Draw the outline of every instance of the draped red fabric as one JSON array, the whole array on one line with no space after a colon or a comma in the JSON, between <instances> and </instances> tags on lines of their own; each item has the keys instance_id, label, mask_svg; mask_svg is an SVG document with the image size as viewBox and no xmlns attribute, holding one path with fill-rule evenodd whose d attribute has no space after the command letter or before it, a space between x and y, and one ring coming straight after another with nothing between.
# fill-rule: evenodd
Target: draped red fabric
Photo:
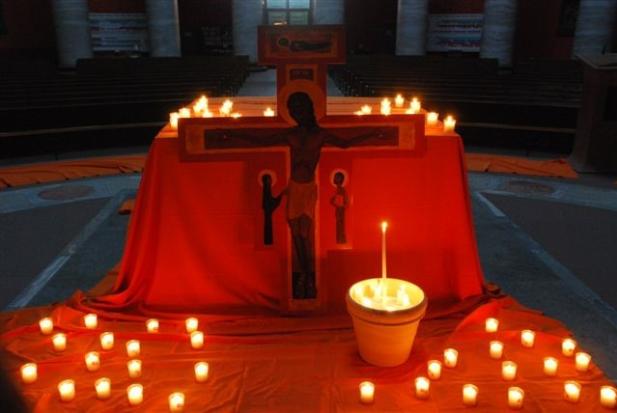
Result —
<instances>
[{"instance_id":1,"label":"draped red fabric","mask_svg":"<svg viewBox=\"0 0 617 413\"><path fill-rule=\"evenodd\" d=\"M285 189L288 166L287 151L248 151L220 161L182 162L178 159L178 139L156 139L149 154L133 214L118 280L112 294L92 299L85 304L101 311L120 311L181 313L185 312L218 313L278 311L285 293L289 248L289 237L283 204L274 214L274 245L263 246L262 233L261 188L258 181L259 171L270 170L278 176L273 190L275 194ZM411 281L421 286L432 300L457 301L483 293L482 279L471 216L462 146L459 136L429 136L426 151L421 154L389 149L361 150L324 149L318 169L319 193L317 227L317 254L321 273L319 291L329 313L343 310L345 292L353 282L380 274L380 223L384 218L390 222L388 237L388 266L390 275ZM347 192L351 200L346 219L348 244L336 245L334 209L329 201L336 188L330 183L333 171L343 168L348 174Z\"/></svg>"}]
</instances>

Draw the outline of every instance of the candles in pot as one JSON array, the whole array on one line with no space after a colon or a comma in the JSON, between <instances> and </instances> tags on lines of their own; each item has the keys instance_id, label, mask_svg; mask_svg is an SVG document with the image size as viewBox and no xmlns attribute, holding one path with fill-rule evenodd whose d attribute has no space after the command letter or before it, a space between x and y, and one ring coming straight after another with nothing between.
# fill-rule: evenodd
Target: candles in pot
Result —
<instances>
[{"instance_id":1,"label":"candles in pot","mask_svg":"<svg viewBox=\"0 0 617 413\"><path fill-rule=\"evenodd\" d=\"M195 378L197 382L204 382L207 380L209 373L209 364L206 362L199 362L195 363L194 368Z\"/></svg>"},{"instance_id":2,"label":"candles in pot","mask_svg":"<svg viewBox=\"0 0 617 413\"><path fill-rule=\"evenodd\" d=\"M617 406L617 389L611 386L606 385L601 387L600 392L600 402L603 407L615 409Z\"/></svg>"},{"instance_id":3,"label":"candles in pot","mask_svg":"<svg viewBox=\"0 0 617 413\"><path fill-rule=\"evenodd\" d=\"M98 325L98 318L96 314L90 313L91 314L86 314L83 318L84 326L88 329L96 329Z\"/></svg>"},{"instance_id":4,"label":"candles in pot","mask_svg":"<svg viewBox=\"0 0 617 413\"><path fill-rule=\"evenodd\" d=\"M97 380L96 380L94 385L97 396L97 398L102 400L105 399L109 398L111 394L111 380L108 378L104 377Z\"/></svg>"},{"instance_id":5,"label":"candles in pot","mask_svg":"<svg viewBox=\"0 0 617 413\"><path fill-rule=\"evenodd\" d=\"M182 412L184 408L185 401L185 397L183 393L179 392L173 392L175 393L170 394L168 398L169 411L172 412Z\"/></svg>"},{"instance_id":6,"label":"candles in pot","mask_svg":"<svg viewBox=\"0 0 617 413\"><path fill-rule=\"evenodd\" d=\"M194 317L190 317L185 320L185 326L186 332L190 334L198 329L199 323L198 319Z\"/></svg>"},{"instance_id":7,"label":"candles in pot","mask_svg":"<svg viewBox=\"0 0 617 413\"><path fill-rule=\"evenodd\" d=\"M443 364L447 367L452 368L456 367L456 366L458 362L458 351L454 349L450 348L444 350L444 362Z\"/></svg>"},{"instance_id":8,"label":"candles in pot","mask_svg":"<svg viewBox=\"0 0 617 413\"><path fill-rule=\"evenodd\" d=\"M442 367L442 363L438 360L429 360L427 364L427 373L430 379L432 380L436 380L440 379L441 375Z\"/></svg>"},{"instance_id":9,"label":"candles in pot","mask_svg":"<svg viewBox=\"0 0 617 413\"><path fill-rule=\"evenodd\" d=\"M52 341L55 352L56 351L61 352L59 351L63 351L66 349L67 341L66 335L63 333L58 333L52 336Z\"/></svg>"},{"instance_id":10,"label":"candles in pot","mask_svg":"<svg viewBox=\"0 0 617 413\"><path fill-rule=\"evenodd\" d=\"M477 406L477 399L479 390L478 387L472 384L464 384L462 390L463 405L468 406Z\"/></svg>"},{"instance_id":11,"label":"candles in pot","mask_svg":"<svg viewBox=\"0 0 617 413\"><path fill-rule=\"evenodd\" d=\"M524 390L519 387L510 387L508 390L508 406L513 409L520 409L523 407L524 399L524 394L525 396Z\"/></svg>"},{"instance_id":12,"label":"candles in pot","mask_svg":"<svg viewBox=\"0 0 617 413\"><path fill-rule=\"evenodd\" d=\"M136 357L140 355L140 342L137 340L128 340L126 344L126 350L128 357Z\"/></svg>"},{"instance_id":13,"label":"candles in pot","mask_svg":"<svg viewBox=\"0 0 617 413\"><path fill-rule=\"evenodd\" d=\"M531 348L534 346L535 340L535 332L531 330L523 330L520 337L522 346L527 348Z\"/></svg>"},{"instance_id":14,"label":"candles in pot","mask_svg":"<svg viewBox=\"0 0 617 413\"><path fill-rule=\"evenodd\" d=\"M511 361L504 361L502 364L502 377L504 380L511 381L515 379L516 378L517 370L517 365L515 362Z\"/></svg>"},{"instance_id":15,"label":"candles in pot","mask_svg":"<svg viewBox=\"0 0 617 413\"><path fill-rule=\"evenodd\" d=\"M195 331L190 334L191 347L194 349L200 349L203 347L204 343L204 336L203 332L199 331Z\"/></svg>"},{"instance_id":16,"label":"candles in pot","mask_svg":"<svg viewBox=\"0 0 617 413\"><path fill-rule=\"evenodd\" d=\"M38 376L37 365L34 363L27 363L22 365L20 369L21 377L23 383L28 384L33 383L37 380Z\"/></svg>"},{"instance_id":17,"label":"candles in pot","mask_svg":"<svg viewBox=\"0 0 617 413\"><path fill-rule=\"evenodd\" d=\"M544 371L545 375L550 376L556 376L559 364L557 359L553 357L545 357L543 360L544 367Z\"/></svg>"},{"instance_id":18,"label":"candles in pot","mask_svg":"<svg viewBox=\"0 0 617 413\"><path fill-rule=\"evenodd\" d=\"M571 338L567 338L562 341L562 354L567 357L573 357L577 346L577 342Z\"/></svg>"},{"instance_id":19,"label":"candles in pot","mask_svg":"<svg viewBox=\"0 0 617 413\"><path fill-rule=\"evenodd\" d=\"M84 358L85 364L88 371L95 371L99 369L101 364L100 359L99 353L94 351L86 353L86 354Z\"/></svg>"},{"instance_id":20,"label":"candles in pot","mask_svg":"<svg viewBox=\"0 0 617 413\"><path fill-rule=\"evenodd\" d=\"M494 340L489 342L489 349L490 357L494 359L501 359L503 355L504 344L500 341Z\"/></svg>"},{"instance_id":21,"label":"candles in pot","mask_svg":"<svg viewBox=\"0 0 617 413\"><path fill-rule=\"evenodd\" d=\"M142 361L138 359L132 359L134 360L129 360L127 363L127 367L128 373L130 378L137 378L141 376L142 372Z\"/></svg>"},{"instance_id":22,"label":"candles in pot","mask_svg":"<svg viewBox=\"0 0 617 413\"><path fill-rule=\"evenodd\" d=\"M140 384L131 384L131 385L127 387L127 395L129 403L129 404L133 406L141 404L143 400L143 386Z\"/></svg>"},{"instance_id":23,"label":"candles in pot","mask_svg":"<svg viewBox=\"0 0 617 413\"><path fill-rule=\"evenodd\" d=\"M148 332L149 333L158 333L159 329L159 321L156 319L150 319L146 321L146 328Z\"/></svg>"},{"instance_id":24,"label":"candles in pot","mask_svg":"<svg viewBox=\"0 0 617 413\"><path fill-rule=\"evenodd\" d=\"M485 331L489 333L493 333L497 332L499 325L499 320L491 317L492 318L487 318L485 321Z\"/></svg>"},{"instance_id":25,"label":"candles in pot","mask_svg":"<svg viewBox=\"0 0 617 413\"><path fill-rule=\"evenodd\" d=\"M114 334L111 332L104 332L99 336L100 344L101 348L104 350L111 350L114 346Z\"/></svg>"},{"instance_id":26,"label":"candles in pot","mask_svg":"<svg viewBox=\"0 0 617 413\"><path fill-rule=\"evenodd\" d=\"M587 353L583 352L577 352L575 356L575 367L578 372L584 372L588 371L589 367L590 367L591 357L592 356Z\"/></svg>"},{"instance_id":27,"label":"candles in pot","mask_svg":"<svg viewBox=\"0 0 617 413\"><path fill-rule=\"evenodd\" d=\"M66 402L72 401L75 397L75 384L74 380L68 379L60 382L57 387L61 401Z\"/></svg>"},{"instance_id":28,"label":"candles in pot","mask_svg":"<svg viewBox=\"0 0 617 413\"><path fill-rule=\"evenodd\" d=\"M572 403L576 403L579 401L580 397L581 390L581 386L578 382L574 381L566 381L564 384L564 396L565 400Z\"/></svg>"},{"instance_id":29,"label":"candles in pot","mask_svg":"<svg viewBox=\"0 0 617 413\"><path fill-rule=\"evenodd\" d=\"M360 383L359 387L360 395L360 401L365 404L373 403L374 399L375 390L375 386L372 382L368 381L363 381L365 382Z\"/></svg>"},{"instance_id":30,"label":"candles in pot","mask_svg":"<svg viewBox=\"0 0 617 413\"><path fill-rule=\"evenodd\" d=\"M53 331L54 326L53 323L52 319L49 317L44 317L46 318L42 318L39 322L39 328L42 334L47 335L51 334Z\"/></svg>"},{"instance_id":31,"label":"candles in pot","mask_svg":"<svg viewBox=\"0 0 617 413\"><path fill-rule=\"evenodd\" d=\"M418 399L426 399L429 397L430 385L430 381L425 377L417 377L415 380L415 394Z\"/></svg>"}]
</instances>

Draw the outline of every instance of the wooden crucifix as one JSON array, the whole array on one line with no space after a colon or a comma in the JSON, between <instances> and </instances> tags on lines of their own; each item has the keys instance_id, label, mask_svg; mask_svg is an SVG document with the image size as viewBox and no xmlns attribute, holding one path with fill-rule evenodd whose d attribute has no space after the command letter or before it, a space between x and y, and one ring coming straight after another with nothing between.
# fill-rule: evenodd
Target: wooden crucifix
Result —
<instances>
[{"instance_id":1,"label":"wooden crucifix","mask_svg":"<svg viewBox=\"0 0 617 413\"><path fill-rule=\"evenodd\" d=\"M286 206L285 216L289 227L291 242L291 262L287 293L288 307L292 309L309 309L319 305L319 270L315 247L315 210L318 194L317 182L315 178L322 149L326 147L345 149L352 147L362 151L378 147L409 150L418 149L419 139L424 137L424 119L420 116L394 115L390 116L374 115L363 116L351 115L326 116L326 65L330 62L340 63L345 57L340 26L286 27L260 27L260 64L277 64L277 117L197 118L181 119L179 126L181 157L186 160L206 160L214 157L232 159L235 154L245 154L252 151L281 150L288 153L288 175L287 186L283 193ZM288 44L297 44L294 49ZM271 207L279 202L270 202Z\"/></svg>"}]
</instances>

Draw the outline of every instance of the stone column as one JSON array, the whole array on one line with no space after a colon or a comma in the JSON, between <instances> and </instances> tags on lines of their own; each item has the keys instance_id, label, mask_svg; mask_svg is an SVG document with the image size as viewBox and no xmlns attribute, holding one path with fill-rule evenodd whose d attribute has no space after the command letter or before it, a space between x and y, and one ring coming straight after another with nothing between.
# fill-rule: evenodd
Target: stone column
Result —
<instances>
[{"instance_id":1,"label":"stone column","mask_svg":"<svg viewBox=\"0 0 617 413\"><path fill-rule=\"evenodd\" d=\"M53 10L55 30L57 42L58 59L60 67L74 67L78 59L92 57L92 52L90 30L90 26L88 18L89 9L87 0L53 0L52 4Z\"/></svg>"},{"instance_id":2,"label":"stone column","mask_svg":"<svg viewBox=\"0 0 617 413\"><path fill-rule=\"evenodd\" d=\"M313 19L313 24L328 25L339 25L344 24L344 0L314 0Z\"/></svg>"},{"instance_id":3,"label":"stone column","mask_svg":"<svg viewBox=\"0 0 617 413\"><path fill-rule=\"evenodd\" d=\"M233 39L235 55L248 55L253 62L257 60L257 27L263 23L263 8L261 0L233 0Z\"/></svg>"},{"instance_id":4,"label":"stone column","mask_svg":"<svg viewBox=\"0 0 617 413\"><path fill-rule=\"evenodd\" d=\"M494 58L498 60L500 66L511 66L513 53L514 38L517 20L517 0L485 0L484 11L484 19L480 51L480 58Z\"/></svg>"},{"instance_id":5,"label":"stone column","mask_svg":"<svg viewBox=\"0 0 617 413\"><path fill-rule=\"evenodd\" d=\"M396 45L396 55L426 55L426 47L428 23L428 0L398 0L397 22Z\"/></svg>"},{"instance_id":6,"label":"stone column","mask_svg":"<svg viewBox=\"0 0 617 413\"><path fill-rule=\"evenodd\" d=\"M583 54L586 55L594 55L601 54L603 51L610 52L614 27L616 22L617 8L617 0L580 0L579 12L576 25L573 49L573 55Z\"/></svg>"},{"instance_id":7,"label":"stone column","mask_svg":"<svg viewBox=\"0 0 617 413\"><path fill-rule=\"evenodd\" d=\"M146 0L146 9L150 50L150 56L155 57L173 57L181 55L179 30L179 25L177 0Z\"/></svg>"}]
</instances>

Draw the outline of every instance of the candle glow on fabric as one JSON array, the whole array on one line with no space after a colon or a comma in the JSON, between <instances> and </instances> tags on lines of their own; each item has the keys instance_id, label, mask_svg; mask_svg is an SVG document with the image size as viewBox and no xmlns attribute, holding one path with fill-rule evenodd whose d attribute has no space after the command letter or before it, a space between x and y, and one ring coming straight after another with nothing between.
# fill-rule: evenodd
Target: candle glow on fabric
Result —
<instances>
[{"instance_id":1,"label":"candle glow on fabric","mask_svg":"<svg viewBox=\"0 0 617 413\"><path fill-rule=\"evenodd\" d=\"M406 114L416 114L420 113L421 107L421 102L415 97L414 96L410 102L410 105L406 112Z\"/></svg>"},{"instance_id":2,"label":"candle glow on fabric","mask_svg":"<svg viewBox=\"0 0 617 413\"><path fill-rule=\"evenodd\" d=\"M402 107L403 107L405 101L404 97L400 94L397 94L395 98L395 106L399 108Z\"/></svg>"},{"instance_id":3,"label":"candle glow on fabric","mask_svg":"<svg viewBox=\"0 0 617 413\"><path fill-rule=\"evenodd\" d=\"M581 352L577 352L575 356L575 367L578 372L585 372L589 369L591 361L591 357L592 356L587 353Z\"/></svg>"},{"instance_id":4,"label":"candle glow on fabric","mask_svg":"<svg viewBox=\"0 0 617 413\"><path fill-rule=\"evenodd\" d=\"M137 405L141 404L143 400L143 386L140 384L133 384L127 387L127 395L130 405L134 406Z\"/></svg>"},{"instance_id":5,"label":"candle glow on fabric","mask_svg":"<svg viewBox=\"0 0 617 413\"><path fill-rule=\"evenodd\" d=\"M427 126L436 126L438 122L439 116L440 115L436 112L428 112L426 115L426 122Z\"/></svg>"},{"instance_id":6,"label":"candle glow on fabric","mask_svg":"<svg viewBox=\"0 0 617 413\"><path fill-rule=\"evenodd\" d=\"M489 333L493 333L497 332L499 325L499 320L491 317L492 318L487 318L485 321L485 331Z\"/></svg>"},{"instance_id":7,"label":"candle glow on fabric","mask_svg":"<svg viewBox=\"0 0 617 413\"><path fill-rule=\"evenodd\" d=\"M391 113L391 102L388 98L384 98L381 102L380 106L380 110L381 114L385 116L389 116Z\"/></svg>"},{"instance_id":8,"label":"candle glow on fabric","mask_svg":"<svg viewBox=\"0 0 617 413\"><path fill-rule=\"evenodd\" d=\"M504 361L502 364L502 377L504 380L511 381L515 379L517 374L517 365L515 362L511 361Z\"/></svg>"},{"instance_id":9,"label":"candle glow on fabric","mask_svg":"<svg viewBox=\"0 0 617 413\"><path fill-rule=\"evenodd\" d=\"M430 381L425 377L417 377L415 380L415 394L418 399L426 399L429 397L430 387Z\"/></svg>"},{"instance_id":10,"label":"candle glow on fabric","mask_svg":"<svg viewBox=\"0 0 617 413\"><path fill-rule=\"evenodd\" d=\"M63 333L58 333L53 336L52 335L52 340L53 346L55 351L64 351L66 348L67 342L67 338L65 334Z\"/></svg>"},{"instance_id":11,"label":"candle glow on fabric","mask_svg":"<svg viewBox=\"0 0 617 413\"><path fill-rule=\"evenodd\" d=\"M114 346L114 334L111 332L105 332L100 335L100 344L102 349L105 350L111 350Z\"/></svg>"},{"instance_id":12,"label":"candle glow on fabric","mask_svg":"<svg viewBox=\"0 0 617 413\"><path fill-rule=\"evenodd\" d=\"M20 369L22 381L26 384L34 383L37 379L38 378L37 365L34 363L27 363L23 365L22 365Z\"/></svg>"},{"instance_id":13,"label":"candle glow on fabric","mask_svg":"<svg viewBox=\"0 0 617 413\"><path fill-rule=\"evenodd\" d=\"M360 395L360 401L365 404L373 403L374 399L375 390L375 386L372 382L368 381L363 381L365 382L360 383L359 387Z\"/></svg>"},{"instance_id":14,"label":"candle glow on fabric","mask_svg":"<svg viewBox=\"0 0 617 413\"><path fill-rule=\"evenodd\" d=\"M430 379L432 380L436 380L440 379L441 375L442 367L442 363L438 360L429 360L427 364L427 373Z\"/></svg>"},{"instance_id":15,"label":"candle glow on fabric","mask_svg":"<svg viewBox=\"0 0 617 413\"><path fill-rule=\"evenodd\" d=\"M84 320L84 324L87 329L96 329L98 325L98 318L96 314L91 313L86 315L85 315L83 319Z\"/></svg>"},{"instance_id":16,"label":"candle glow on fabric","mask_svg":"<svg viewBox=\"0 0 617 413\"><path fill-rule=\"evenodd\" d=\"M93 352L89 352L85 355L84 359L86 367L88 371L95 371L99 369L101 364L100 359L99 353L94 351Z\"/></svg>"},{"instance_id":17,"label":"candle glow on fabric","mask_svg":"<svg viewBox=\"0 0 617 413\"><path fill-rule=\"evenodd\" d=\"M150 333L158 333L159 329L159 321L156 319L149 319L148 321L147 319L146 325L147 331Z\"/></svg>"},{"instance_id":18,"label":"candle glow on fabric","mask_svg":"<svg viewBox=\"0 0 617 413\"><path fill-rule=\"evenodd\" d=\"M185 396L183 393L179 392L175 392L171 394L170 394L168 398L169 410L171 412L181 412L184 410L185 400Z\"/></svg>"},{"instance_id":19,"label":"candle glow on fabric","mask_svg":"<svg viewBox=\"0 0 617 413\"><path fill-rule=\"evenodd\" d=\"M553 357L545 357L543 361L544 365L544 371L545 375L550 376L554 376L557 374L557 370L559 365L559 363L557 359Z\"/></svg>"},{"instance_id":20,"label":"candle glow on fabric","mask_svg":"<svg viewBox=\"0 0 617 413\"><path fill-rule=\"evenodd\" d=\"M571 338L567 338L562 341L562 354L567 357L573 357L577 346L577 342Z\"/></svg>"},{"instance_id":21,"label":"candle glow on fabric","mask_svg":"<svg viewBox=\"0 0 617 413\"><path fill-rule=\"evenodd\" d=\"M127 365L128 373L130 378L137 378L141 376L142 372L142 364L141 360L138 359L128 360Z\"/></svg>"},{"instance_id":22,"label":"candle glow on fabric","mask_svg":"<svg viewBox=\"0 0 617 413\"><path fill-rule=\"evenodd\" d=\"M606 385L601 387L600 392L600 402L602 406L608 408L613 409L617 407L617 389L611 386Z\"/></svg>"},{"instance_id":23,"label":"candle glow on fabric","mask_svg":"<svg viewBox=\"0 0 617 413\"><path fill-rule=\"evenodd\" d=\"M109 378L104 377L95 381L95 390L97 394L97 398L102 399L106 399L110 397L111 393L111 382Z\"/></svg>"},{"instance_id":24,"label":"candle glow on fabric","mask_svg":"<svg viewBox=\"0 0 617 413\"><path fill-rule=\"evenodd\" d=\"M445 350L444 351L444 365L447 367L452 368L456 367L456 366L458 362L458 351L454 349L450 348L449 348Z\"/></svg>"},{"instance_id":25,"label":"candle glow on fabric","mask_svg":"<svg viewBox=\"0 0 617 413\"><path fill-rule=\"evenodd\" d=\"M466 406L477 406L477 399L479 391L478 387L472 384L465 384L462 389L463 403Z\"/></svg>"},{"instance_id":26,"label":"candle glow on fabric","mask_svg":"<svg viewBox=\"0 0 617 413\"><path fill-rule=\"evenodd\" d=\"M209 364L206 362L199 362L195 363L194 368L195 378L197 382L204 382L207 380L209 373Z\"/></svg>"},{"instance_id":27,"label":"candle glow on fabric","mask_svg":"<svg viewBox=\"0 0 617 413\"><path fill-rule=\"evenodd\" d=\"M519 387L510 387L508 390L508 406L513 409L521 409L523 406L525 393L524 390Z\"/></svg>"},{"instance_id":28,"label":"candle glow on fabric","mask_svg":"<svg viewBox=\"0 0 617 413\"><path fill-rule=\"evenodd\" d=\"M185 320L185 326L186 332L190 334L191 333L197 330L199 323L198 319L194 317L190 317Z\"/></svg>"},{"instance_id":29,"label":"candle glow on fabric","mask_svg":"<svg viewBox=\"0 0 617 413\"><path fill-rule=\"evenodd\" d=\"M127 356L130 357L136 357L140 355L140 342L137 340L128 340L126 344L126 348Z\"/></svg>"},{"instance_id":30,"label":"candle glow on fabric","mask_svg":"<svg viewBox=\"0 0 617 413\"><path fill-rule=\"evenodd\" d=\"M564 396L565 400L572 403L576 403L579 401L580 397L581 390L581 386L578 382L574 381L566 381L564 384Z\"/></svg>"},{"instance_id":31,"label":"candle glow on fabric","mask_svg":"<svg viewBox=\"0 0 617 413\"><path fill-rule=\"evenodd\" d=\"M51 334L53 331L53 327L54 327L52 319L49 317L44 317L46 318L42 318L39 322L39 327L42 334L47 335Z\"/></svg>"},{"instance_id":32,"label":"candle glow on fabric","mask_svg":"<svg viewBox=\"0 0 617 413\"><path fill-rule=\"evenodd\" d=\"M534 346L535 340L535 332L531 330L523 330L520 337L522 346L527 348L531 348Z\"/></svg>"},{"instance_id":33,"label":"candle glow on fabric","mask_svg":"<svg viewBox=\"0 0 617 413\"><path fill-rule=\"evenodd\" d=\"M75 384L74 380L68 379L60 382L57 387L61 401L66 402L72 401L75 397Z\"/></svg>"},{"instance_id":34,"label":"candle glow on fabric","mask_svg":"<svg viewBox=\"0 0 617 413\"><path fill-rule=\"evenodd\" d=\"M503 355L504 344L500 341L495 340L490 342L489 347L489 353L492 359L500 359Z\"/></svg>"},{"instance_id":35,"label":"candle glow on fabric","mask_svg":"<svg viewBox=\"0 0 617 413\"><path fill-rule=\"evenodd\" d=\"M264 111L263 113L264 117L273 117L275 116L275 112L274 111L271 107L267 107Z\"/></svg>"}]
</instances>

